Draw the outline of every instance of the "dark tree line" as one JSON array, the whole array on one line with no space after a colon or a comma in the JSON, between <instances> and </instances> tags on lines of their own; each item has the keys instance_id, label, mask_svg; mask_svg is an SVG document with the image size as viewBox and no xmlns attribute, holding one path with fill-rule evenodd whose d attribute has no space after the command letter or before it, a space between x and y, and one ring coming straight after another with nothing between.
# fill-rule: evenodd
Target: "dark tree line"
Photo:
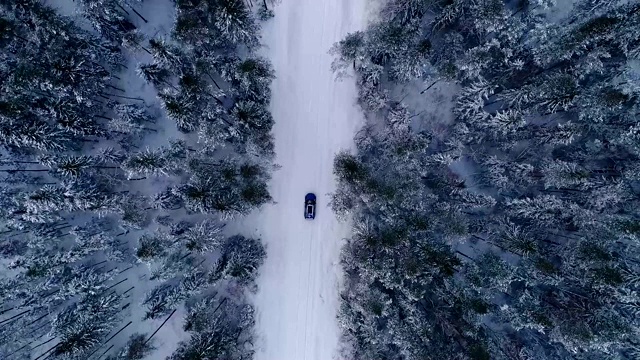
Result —
<instances>
[{"instance_id":1,"label":"dark tree line","mask_svg":"<svg viewBox=\"0 0 640 360\"><path fill-rule=\"evenodd\" d=\"M384 120L384 129L368 126L357 136L358 154L342 153L336 158L334 171L341 184L333 199L334 210L355 217L354 235L344 250L343 262L348 278L340 315L345 337L353 346L351 357L361 359L628 359L638 357L638 253L638 170L640 166L637 137L640 81L634 65L640 57L640 5L623 1L576 1L570 17L553 24L546 19L544 1L460 0L436 1L390 1L382 10L382 20L362 32L351 34L335 46L337 72L356 68L362 106L370 118ZM421 97L438 81L458 85L452 123L422 124L418 132L413 111L390 95L395 87L418 80L426 85Z\"/></svg>"},{"instance_id":2,"label":"dark tree line","mask_svg":"<svg viewBox=\"0 0 640 360\"><path fill-rule=\"evenodd\" d=\"M0 264L0 359L78 359L99 358L139 360L153 353L158 335L134 332L140 319L131 319L132 307L143 306L146 319L170 318L181 304L209 298L213 290L222 304L218 312L201 314L219 322L216 328L197 327L190 331L203 340L223 338L220 356L242 358L251 353L253 315L242 294L245 288L250 288L265 254L260 240L224 235L222 220L247 213L271 200L267 187L273 150L270 132L273 121L268 110L269 86L274 74L268 61L252 55L259 42L259 25L243 1L176 2L178 18L172 39L147 39L136 27L144 18L137 3L122 0L78 1L79 12L92 25L95 32L83 29L37 0L1 1L0 6ZM139 73L156 87L163 110L136 97L126 96L127 56L137 51L152 54L154 63L140 66ZM158 118L166 114L183 134L182 139L169 139L162 146L147 140L159 133L171 133ZM133 297L139 288L149 289L143 299ZM206 42L196 47L195 39Z\"/></svg>"}]
</instances>

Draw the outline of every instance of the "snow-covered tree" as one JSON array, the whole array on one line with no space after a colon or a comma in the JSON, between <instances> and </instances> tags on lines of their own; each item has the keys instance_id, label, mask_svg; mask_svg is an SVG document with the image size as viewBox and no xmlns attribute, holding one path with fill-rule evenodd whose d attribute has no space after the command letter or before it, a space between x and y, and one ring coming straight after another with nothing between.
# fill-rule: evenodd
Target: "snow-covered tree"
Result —
<instances>
[{"instance_id":1,"label":"snow-covered tree","mask_svg":"<svg viewBox=\"0 0 640 360\"><path fill-rule=\"evenodd\" d=\"M147 308L145 315L145 319L154 319L168 314L181 303L187 299L201 292L209 285L207 278L207 274L199 270L194 270L183 275L178 278L176 283L164 283L154 288L148 293L143 301L143 305Z\"/></svg>"},{"instance_id":2,"label":"snow-covered tree","mask_svg":"<svg viewBox=\"0 0 640 360\"><path fill-rule=\"evenodd\" d=\"M158 176L163 175L165 176L169 174L169 165L163 153L162 149L153 149L147 148L145 151L133 154L126 159L122 165L123 169L128 173L129 178L132 178L136 176L145 175Z\"/></svg>"},{"instance_id":3,"label":"snow-covered tree","mask_svg":"<svg viewBox=\"0 0 640 360\"><path fill-rule=\"evenodd\" d=\"M261 151L260 153L268 156L272 151L272 142L269 136L274 122L271 115L263 104L248 100L249 101L238 101L231 110L234 122L234 126L231 130L231 135L246 141L251 141L259 147Z\"/></svg>"},{"instance_id":4,"label":"snow-covered tree","mask_svg":"<svg viewBox=\"0 0 640 360\"><path fill-rule=\"evenodd\" d=\"M221 248L221 255L215 266L214 273L214 278L232 278L237 282L241 284L249 284L256 278L258 269L264 260L266 253L259 239L247 238L238 235L227 238Z\"/></svg>"},{"instance_id":5,"label":"snow-covered tree","mask_svg":"<svg viewBox=\"0 0 640 360\"><path fill-rule=\"evenodd\" d=\"M53 322L52 335L59 339L55 347L52 352L54 358L64 358L75 357L86 353L101 342L111 330L119 319L120 307L120 297L113 295L109 296L96 296L88 297L77 303L65 309L56 316Z\"/></svg>"},{"instance_id":6,"label":"snow-covered tree","mask_svg":"<svg viewBox=\"0 0 640 360\"><path fill-rule=\"evenodd\" d=\"M252 332L250 328L254 321L253 307L231 298L221 298L215 295L206 297L200 301L188 306L188 312L184 329L191 332L191 338L187 341L180 342L177 350L168 358L172 360L183 360L199 358L221 358L237 360L244 359L253 355L252 347L246 344L251 341Z\"/></svg>"},{"instance_id":7,"label":"snow-covered tree","mask_svg":"<svg viewBox=\"0 0 640 360\"><path fill-rule=\"evenodd\" d=\"M198 253L210 252L219 248L223 241L222 227L219 225L209 220L206 220L197 224L190 228L181 235L182 240L185 244L186 249Z\"/></svg>"},{"instance_id":8,"label":"snow-covered tree","mask_svg":"<svg viewBox=\"0 0 640 360\"><path fill-rule=\"evenodd\" d=\"M180 47L167 41L166 39L149 39L149 48L154 58L156 64L160 67L165 69L174 74L181 74L185 65L185 56Z\"/></svg>"},{"instance_id":9,"label":"snow-covered tree","mask_svg":"<svg viewBox=\"0 0 640 360\"><path fill-rule=\"evenodd\" d=\"M365 34L360 31L358 32L350 33L342 40L333 46L330 52L335 57L332 63L332 70L338 74L344 76L350 67L356 70L356 63L362 63L365 59L365 53L363 48L366 46L365 41Z\"/></svg>"},{"instance_id":10,"label":"snow-covered tree","mask_svg":"<svg viewBox=\"0 0 640 360\"><path fill-rule=\"evenodd\" d=\"M138 64L137 71L138 75L159 89L164 89L167 87L171 87L172 85L170 81L172 75L170 71L166 68L156 63L150 64Z\"/></svg>"},{"instance_id":11,"label":"snow-covered tree","mask_svg":"<svg viewBox=\"0 0 640 360\"><path fill-rule=\"evenodd\" d=\"M114 104L114 110L116 117L110 120L108 124L109 129L118 132L128 134L136 134L146 130L147 131L157 131L154 129L148 126L153 123L155 119L149 114L143 106L132 104Z\"/></svg>"},{"instance_id":12,"label":"snow-covered tree","mask_svg":"<svg viewBox=\"0 0 640 360\"><path fill-rule=\"evenodd\" d=\"M181 197L188 210L205 213L218 212L225 216L231 216L245 214L253 207L261 205L271 200L267 190L265 181L269 178L265 169L258 165L249 163L240 163L228 160L223 160L215 163L191 162L189 166L193 176L188 183L175 189L177 195Z\"/></svg>"},{"instance_id":13,"label":"snow-covered tree","mask_svg":"<svg viewBox=\"0 0 640 360\"><path fill-rule=\"evenodd\" d=\"M235 47L241 44L251 48L257 47L259 43L258 32L259 28L251 12L246 3L240 0L223 1L219 0L198 0L196 1L178 1L177 6L177 21L174 31L177 38L195 46L212 46L218 48Z\"/></svg>"},{"instance_id":14,"label":"snow-covered tree","mask_svg":"<svg viewBox=\"0 0 640 360\"><path fill-rule=\"evenodd\" d=\"M126 16L127 12L124 6L126 3L120 0L82 0L80 2L83 15L86 17L101 35L110 41L115 42L121 42L127 33L136 29L135 25L128 20Z\"/></svg>"},{"instance_id":15,"label":"snow-covered tree","mask_svg":"<svg viewBox=\"0 0 640 360\"><path fill-rule=\"evenodd\" d=\"M143 234L138 240L138 244L136 248L136 255L139 260L144 261L149 261L153 259L161 258L167 255L175 241L169 234L157 233L153 234Z\"/></svg>"},{"instance_id":16,"label":"snow-covered tree","mask_svg":"<svg viewBox=\"0 0 640 360\"><path fill-rule=\"evenodd\" d=\"M184 143L179 141L170 141L169 146L153 149L147 148L143 151L131 154L128 158L124 160L121 166L127 173L130 179L137 176L167 176L175 174L182 165L178 163L184 160L187 157Z\"/></svg>"},{"instance_id":17,"label":"snow-covered tree","mask_svg":"<svg viewBox=\"0 0 640 360\"><path fill-rule=\"evenodd\" d=\"M271 65L266 59L258 57L248 58L243 60L235 58L231 58L229 62L225 63L220 75L227 81L234 86L235 91L237 91L240 98L257 102L263 104L267 104L271 96L270 85L275 76L274 71Z\"/></svg>"},{"instance_id":18,"label":"snow-covered tree","mask_svg":"<svg viewBox=\"0 0 640 360\"><path fill-rule=\"evenodd\" d=\"M120 349L116 354L108 356L106 360L142 360L151 354L156 348L152 339L148 342L147 335L139 333L134 333L129 338L125 346Z\"/></svg>"}]
</instances>

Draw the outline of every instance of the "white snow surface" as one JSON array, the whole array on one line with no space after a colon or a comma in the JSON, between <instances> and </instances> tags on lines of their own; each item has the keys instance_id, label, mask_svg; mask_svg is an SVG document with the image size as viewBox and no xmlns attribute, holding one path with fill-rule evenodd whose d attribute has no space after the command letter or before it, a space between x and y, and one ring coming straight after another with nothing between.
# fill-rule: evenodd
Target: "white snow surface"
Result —
<instances>
[{"instance_id":1,"label":"white snow surface","mask_svg":"<svg viewBox=\"0 0 640 360\"><path fill-rule=\"evenodd\" d=\"M271 108L275 121L274 132L277 157L275 162L282 167L275 171L269 187L276 204L265 207L242 222L257 226L255 235L261 237L267 247L267 258L258 278L258 292L253 298L257 311L257 349L256 360L324 360L339 359L338 349L340 333L336 319L341 275L339 264L340 250L344 239L349 233L349 224L337 220L329 206L329 194L335 190L335 179L333 173L333 158L339 150L353 148L353 137L364 121L362 113L356 103L357 92L354 78L336 80L330 66L333 58L328 52L332 45L342 39L347 33L363 29L366 21L366 0L284 0L275 7L275 17L264 25L265 56L272 60L277 76L272 85L273 94ZM304 197L309 191L317 195L317 212L315 220L304 220Z\"/></svg>"}]
</instances>

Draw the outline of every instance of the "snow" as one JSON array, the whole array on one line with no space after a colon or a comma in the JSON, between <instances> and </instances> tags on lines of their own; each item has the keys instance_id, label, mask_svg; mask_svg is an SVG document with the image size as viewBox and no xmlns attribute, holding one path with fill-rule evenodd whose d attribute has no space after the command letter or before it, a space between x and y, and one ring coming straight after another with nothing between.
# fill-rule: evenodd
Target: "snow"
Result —
<instances>
[{"instance_id":1,"label":"snow","mask_svg":"<svg viewBox=\"0 0 640 360\"><path fill-rule=\"evenodd\" d=\"M455 104L455 96L459 90L459 85L454 83L448 82L443 79L430 78L426 81L418 80L399 85L395 84L391 86L391 94L392 98L402 103L410 111L412 118L412 126L415 131L420 131L428 128L430 132L439 134L438 130L453 123L454 119L452 110Z\"/></svg>"},{"instance_id":2,"label":"snow","mask_svg":"<svg viewBox=\"0 0 640 360\"><path fill-rule=\"evenodd\" d=\"M559 22L564 19L570 14L574 4L575 0L556 0L554 5L546 9L539 11L544 14L550 22Z\"/></svg>"},{"instance_id":3,"label":"snow","mask_svg":"<svg viewBox=\"0 0 640 360\"><path fill-rule=\"evenodd\" d=\"M48 0L43 3L57 10L58 14L71 17L75 21L77 21L79 17L76 12L77 12L78 3L73 0Z\"/></svg>"},{"instance_id":4,"label":"snow","mask_svg":"<svg viewBox=\"0 0 640 360\"><path fill-rule=\"evenodd\" d=\"M266 47L264 55L272 61L277 77L272 85L273 93L271 108L275 121L274 133L277 157L276 162L282 167L273 174L270 190L276 204L266 207L242 221L257 227L255 236L260 236L267 246L267 258L258 280L258 290L253 299L257 309L257 325L256 360L325 360L336 359L340 333L336 318L339 301L339 287L341 275L339 256L344 237L348 236L349 225L336 219L328 204L329 194L335 190L335 180L332 172L334 155L341 149L353 148L353 136L364 120L356 101L356 86L353 78L337 81L330 68L332 56L328 54L330 47L348 33L364 28L366 16L366 0L284 0L275 8L275 17L265 24L263 41ZM314 221L303 219L304 197L309 191L317 194L317 215Z\"/></svg>"}]
</instances>

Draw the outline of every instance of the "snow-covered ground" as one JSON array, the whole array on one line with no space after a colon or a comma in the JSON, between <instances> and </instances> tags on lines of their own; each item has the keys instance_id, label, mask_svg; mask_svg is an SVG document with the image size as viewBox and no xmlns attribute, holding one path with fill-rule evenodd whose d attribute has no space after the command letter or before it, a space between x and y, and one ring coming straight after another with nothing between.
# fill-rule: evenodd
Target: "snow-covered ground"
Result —
<instances>
[{"instance_id":1,"label":"snow-covered ground","mask_svg":"<svg viewBox=\"0 0 640 360\"><path fill-rule=\"evenodd\" d=\"M341 271L338 264L342 239L348 235L348 225L337 220L328 205L329 198L327 194L334 191L333 158L339 150L352 147L354 134L361 125L363 118L356 104L356 90L354 78L337 82L330 68L333 57L327 53L330 47L348 33L364 28L366 15L366 0L283 0L275 8L276 16L264 25L265 56L273 62L277 77L272 85L273 93L271 108L275 121L274 133L277 156L276 162L282 167L273 174L270 191L277 204L264 207L261 211L244 220L245 224L255 224L256 234L266 243L268 255L258 280L259 289L254 299L257 309L257 348L256 360L326 360L337 359L339 332L336 319ZM314 192L318 198L316 219L311 221L303 219L304 197L307 192Z\"/></svg>"}]
</instances>

